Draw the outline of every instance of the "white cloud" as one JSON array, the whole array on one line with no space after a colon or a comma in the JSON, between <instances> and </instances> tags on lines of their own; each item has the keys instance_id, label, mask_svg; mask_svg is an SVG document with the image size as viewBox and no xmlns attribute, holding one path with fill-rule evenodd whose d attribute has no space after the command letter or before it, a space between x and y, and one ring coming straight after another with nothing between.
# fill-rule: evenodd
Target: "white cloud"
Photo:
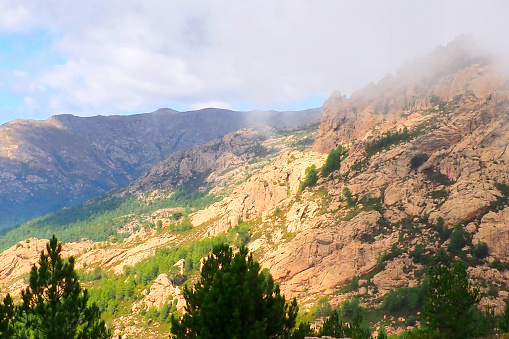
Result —
<instances>
[{"instance_id":1,"label":"white cloud","mask_svg":"<svg viewBox=\"0 0 509 339\"><path fill-rule=\"evenodd\" d=\"M201 102L195 103L188 107L187 108L187 109L192 110L198 110L208 108L215 108L228 109L232 109L232 108L231 104L225 102L215 101L211 101L207 102Z\"/></svg>"},{"instance_id":2,"label":"white cloud","mask_svg":"<svg viewBox=\"0 0 509 339\"><path fill-rule=\"evenodd\" d=\"M18 90L26 90L34 105L47 114L68 112L85 115L148 111L161 107L200 108L210 104L236 109L278 106L312 96L327 96L336 89L348 94L369 82L378 80L408 58L428 54L437 44L445 44L461 33L472 31L483 39L486 45L500 51L509 51L505 36L509 26L506 19L509 13L509 3L498 1L487 2L469 1L365 1L351 2L331 0L307 1L303 0L263 1L252 2L219 0L206 2L197 0L175 1L65 1L47 0L43 5L32 0L0 2L0 32L26 31L32 29L45 29L54 32L59 38L51 46L65 61L34 72L28 72L30 79L18 86Z\"/></svg>"}]
</instances>

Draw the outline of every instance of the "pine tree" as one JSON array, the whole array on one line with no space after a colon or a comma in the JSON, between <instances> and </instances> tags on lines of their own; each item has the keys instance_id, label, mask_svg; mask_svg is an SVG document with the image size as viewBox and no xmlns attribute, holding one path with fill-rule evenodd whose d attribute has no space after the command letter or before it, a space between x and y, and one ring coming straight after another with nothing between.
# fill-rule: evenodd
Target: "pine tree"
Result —
<instances>
[{"instance_id":1,"label":"pine tree","mask_svg":"<svg viewBox=\"0 0 509 339\"><path fill-rule=\"evenodd\" d=\"M29 285L22 293L22 302L19 308L14 322L23 325L16 327L16 337L53 338L65 339L86 338L107 338L111 335L105 326L104 321L100 319L100 311L95 304L87 305L89 297L86 289L81 288L77 275L74 269L74 257L64 261L61 256L62 244L53 236L46 247L47 254L41 252L39 267L33 266L30 274Z\"/></svg>"},{"instance_id":2,"label":"pine tree","mask_svg":"<svg viewBox=\"0 0 509 339\"><path fill-rule=\"evenodd\" d=\"M452 267L444 251L439 251L436 258L436 264L431 267L429 273L429 288L424 306L424 311L423 315L428 324L431 329L438 329L441 334L448 338L466 338L472 330L468 325L473 323L472 318L473 315L472 308L476 302L480 301L480 293L478 288L472 288L468 278L465 265L461 262L456 262Z\"/></svg>"},{"instance_id":3,"label":"pine tree","mask_svg":"<svg viewBox=\"0 0 509 339\"><path fill-rule=\"evenodd\" d=\"M266 272L260 272L260 266L249 253L245 246L240 247L239 252L234 255L232 248L225 244L214 247L212 254L206 259L201 272L201 278L192 289L184 287L183 294L186 301L186 312L181 319L171 318L172 325L171 332L177 338L250 338L255 339L288 337L290 330L295 326L298 309L295 298L289 305L280 293L279 286L275 284L270 274Z\"/></svg>"},{"instance_id":4,"label":"pine tree","mask_svg":"<svg viewBox=\"0 0 509 339\"><path fill-rule=\"evenodd\" d=\"M509 331L509 299L506 299L506 303L503 315L499 325L502 332L504 333L508 333Z\"/></svg>"},{"instance_id":5,"label":"pine tree","mask_svg":"<svg viewBox=\"0 0 509 339\"><path fill-rule=\"evenodd\" d=\"M0 304L0 338L9 338L13 336L14 332L14 325L13 321L15 314L15 308L12 297L8 294L3 300L3 304Z\"/></svg>"}]
</instances>

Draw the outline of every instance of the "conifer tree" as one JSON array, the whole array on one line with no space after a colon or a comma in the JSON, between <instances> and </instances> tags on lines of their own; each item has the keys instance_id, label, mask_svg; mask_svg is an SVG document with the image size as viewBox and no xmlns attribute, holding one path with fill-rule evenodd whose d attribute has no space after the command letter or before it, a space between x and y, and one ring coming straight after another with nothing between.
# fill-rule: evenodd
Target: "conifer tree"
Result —
<instances>
[{"instance_id":1,"label":"conifer tree","mask_svg":"<svg viewBox=\"0 0 509 339\"><path fill-rule=\"evenodd\" d=\"M171 318L172 327L171 331L175 338L244 338L248 339L279 338L285 338L289 336L291 329L295 326L298 309L295 298L291 303L287 303L269 273L260 272L260 266L249 253L245 246L240 247L239 252L234 255L232 248L225 244L214 246L212 254L206 259L201 272L201 278L192 289L185 287L183 293L186 303L186 312L181 319Z\"/></svg>"},{"instance_id":2,"label":"conifer tree","mask_svg":"<svg viewBox=\"0 0 509 339\"><path fill-rule=\"evenodd\" d=\"M14 326L13 320L15 315L15 308L12 297L8 294L3 300L3 304L0 304L0 338L8 338L13 336L14 332L13 326Z\"/></svg>"},{"instance_id":3,"label":"conifer tree","mask_svg":"<svg viewBox=\"0 0 509 339\"><path fill-rule=\"evenodd\" d=\"M440 334L448 338L466 338L473 330L468 326L473 323L473 305L480 300L480 293L478 288L473 288L468 280L468 277L465 265L461 262L456 262L452 267L444 251L440 250L436 257L436 263L429 269L429 288L424 306L423 316L431 329L438 329Z\"/></svg>"},{"instance_id":4,"label":"conifer tree","mask_svg":"<svg viewBox=\"0 0 509 339\"><path fill-rule=\"evenodd\" d=\"M109 338L111 333L106 329L104 321L100 319L100 312L96 304L88 305L88 295L87 290L81 288L77 275L74 269L74 257L64 261L61 256L62 244L53 236L46 247L47 254L41 252L39 267L33 266L30 274L29 285L22 293L22 302L15 310L8 308L4 313L8 313L10 328L14 327L14 338L53 338L66 339ZM4 300L3 309L12 304L12 298L10 304Z\"/></svg>"}]
</instances>

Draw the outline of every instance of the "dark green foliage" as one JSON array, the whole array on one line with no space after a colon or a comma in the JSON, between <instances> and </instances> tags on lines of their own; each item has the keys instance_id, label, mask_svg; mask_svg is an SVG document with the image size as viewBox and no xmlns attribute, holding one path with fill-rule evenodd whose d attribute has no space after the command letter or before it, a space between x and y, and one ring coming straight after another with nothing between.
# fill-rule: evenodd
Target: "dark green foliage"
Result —
<instances>
[{"instance_id":1,"label":"dark green foliage","mask_svg":"<svg viewBox=\"0 0 509 339\"><path fill-rule=\"evenodd\" d=\"M376 339L388 339L388 337L387 333L385 329L386 328L382 326L378 329L377 334L377 335Z\"/></svg>"},{"instance_id":2,"label":"dark green foliage","mask_svg":"<svg viewBox=\"0 0 509 339\"><path fill-rule=\"evenodd\" d=\"M347 320L345 316L340 315L340 311L334 310L331 314L325 321L319 333L320 336L330 336L338 338L346 337L356 339L369 339L371 336L371 331L368 325L364 322L362 314L359 309L358 311L353 313L351 317ZM343 309L342 307L341 313L343 313Z\"/></svg>"},{"instance_id":3,"label":"dark green foliage","mask_svg":"<svg viewBox=\"0 0 509 339\"><path fill-rule=\"evenodd\" d=\"M313 187L316 185L318 177L318 171L315 166L316 165L312 165L312 166L307 168L305 172L306 173L306 177L305 181L300 184L299 191L302 192L305 188L309 187Z\"/></svg>"},{"instance_id":4,"label":"dark green foliage","mask_svg":"<svg viewBox=\"0 0 509 339\"><path fill-rule=\"evenodd\" d=\"M348 205L353 205L352 193L348 187L344 187L342 191L342 193L345 197L347 200Z\"/></svg>"},{"instance_id":5,"label":"dark green foliage","mask_svg":"<svg viewBox=\"0 0 509 339\"><path fill-rule=\"evenodd\" d=\"M425 254L424 256L425 251L425 247L423 244L419 243L417 243L414 248L414 249L409 255L415 263L425 263L426 259Z\"/></svg>"},{"instance_id":6,"label":"dark green foliage","mask_svg":"<svg viewBox=\"0 0 509 339\"><path fill-rule=\"evenodd\" d=\"M473 322L475 325L475 332L473 333L475 337L491 338L495 331L497 324L498 320L495 314L493 306L486 305L483 311L481 311L476 308L472 309L473 315Z\"/></svg>"},{"instance_id":7,"label":"dark green foliage","mask_svg":"<svg viewBox=\"0 0 509 339\"><path fill-rule=\"evenodd\" d=\"M147 285L161 273L167 273L177 284L185 281L185 277L180 275L175 264L179 259L184 259L186 272L197 270L201 259L212 250L215 245L223 243L229 239L223 234L213 238L206 238L202 240L197 240L187 246L178 247L174 245L164 248L157 249L154 255L138 263L133 267L125 266L123 275L109 275L101 274L102 278L97 286L91 290L91 300L97 304L101 310L110 312L116 308L116 312L119 312L118 302L129 300L136 300L140 291L144 289ZM83 279L88 279L93 278L93 276L85 275Z\"/></svg>"},{"instance_id":8,"label":"dark green foliage","mask_svg":"<svg viewBox=\"0 0 509 339\"><path fill-rule=\"evenodd\" d=\"M399 338L406 339L444 339L444 336L440 334L437 330L433 330L428 328L420 329L422 328L415 328L399 336Z\"/></svg>"},{"instance_id":9,"label":"dark green foliage","mask_svg":"<svg viewBox=\"0 0 509 339\"><path fill-rule=\"evenodd\" d=\"M192 229L192 225L190 220L187 216L181 220L183 218L179 218L180 222L176 224L171 224L169 227L170 230L173 231L179 232L188 230Z\"/></svg>"},{"instance_id":10,"label":"dark green foliage","mask_svg":"<svg viewBox=\"0 0 509 339\"><path fill-rule=\"evenodd\" d=\"M424 295L427 288L427 283L414 287L401 287L390 291L384 295L382 303L382 308L387 311L391 313L399 312L404 309L414 313L421 310L424 300Z\"/></svg>"},{"instance_id":11,"label":"dark green foliage","mask_svg":"<svg viewBox=\"0 0 509 339\"><path fill-rule=\"evenodd\" d=\"M385 263L397 257L403 253L403 251L398 247L397 243L394 243L389 251L384 251L382 255L377 259L378 263L381 263L385 265Z\"/></svg>"},{"instance_id":12,"label":"dark green foliage","mask_svg":"<svg viewBox=\"0 0 509 339\"><path fill-rule=\"evenodd\" d=\"M428 180L434 182L438 184L447 186L452 184L453 182L445 175L439 172L434 171L431 169L429 169L425 171L424 172Z\"/></svg>"},{"instance_id":13,"label":"dark green foliage","mask_svg":"<svg viewBox=\"0 0 509 339\"><path fill-rule=\"evenodd\" d=\"M335 149L331 150L328 156L324 165L321 169L321 173L323 177L327 177L333 172L340 169L340 166L341 158L347 151L343 149L344 148L340 145Z\"/></svg>"},{"instance_id":14,"label":"dark green foliage","mask_svg":"<svg viewBox=\"0 0 509 339\"><path fill-rule=\"evenodd\" d=\"M3 304L0 304L0 338L7 338L14 337L14 328L15 308L12 297L8 293L3 301Z\"/></svg>"},{"instance_id":15,"label":"dark green foliage","mask_svg":"<svg viewBox=\"0 0 509 339\"><path fill-rule=\"evenodd\" d=\"M480 242L475 245L472 251L473 256L478 259L483 259L487 257L489 253L489 249L487 244L484 242Z\"/></svg>"},{"instance_id":16,"label":"dark green foliage","mask_svg":"<svg viewBox=\"0 0 509 339\"><path fill-rule=\"evenodd\" d=\"M337 310L333 310L330 316L325 320L321 329L320 330L319 335L322 336L326 335L338 338L346 336L346 329L347 325L340 316L339 312Z\"/></svg>"},{"instance_id":17,"label":"dark green foliage","mask_svg":"<svg viewBox=\"0 0 509 339\"><path fill-rule=\"evenodd\" d=\"M435 225L434 226L435 230L436 230L441 241L443 242L448 239L449 239L453 230L450 228L444 227L444 222L442 217L438 217Z\"/></svg>"},{"instance_id":18,"label":"dark green foliage","mask_svg":"<svg viewBox=\"0 0 509 339\"><path fill-rule=\"evenodd\" d=\"M366 145L366 152L369 157L384 149L389 149L393 145L406 141L410 140L412 136L408 131L406 125L403 130L393 132L389 131L384 133L382 137L378 139L373 141Z\"/></svg>"},{"instance_id":19,"label":"dark green foliage","mask_svg":"<svg viewBox=\"0 0 509 339\"><path fill-rule=\"evenodd\" d=\"M20 305L14 307L9 295L4 300L4 304L0 309L3 333L11 332L14 338L73 338L109 338L110 334L101 318L100 311L96 305L88 302L88 291L81 288L77 275L74 269L74 257L64 261L60 254L62 247L60 242L53 236L46 248L47 254L41 252L39 267L33 266L30 274L29 285L22 293L22 301ZM5 328L5 318L10 320Z\"/></svg>"},{"instance_id":20,"label":"dark green foliage","mask_svg":"<svg viewBox=\"0 0 509 339\"><path fill-rule=\"evenodd\" d=\"M310 336L315 336L315 332L311 329L311 326L309 322L304 322L306 323L300 323L298 327L293 331L290 337L290 339L303 339Z\"/></svg>"},{"instance_id":21,"label":"dark green foliage","mask_svg":"<svg viewBox=\"0 0 509 339\"><path fill-rule=\"evenodd\" d=\"M416 169L418 168L427 161L429 157L425 154L419 153L411 158L410 164L410 168L412 169Z\"/></svg>"},{"instance_id":22,"label":"dark green foliage","mask_svg":"<svg viewBox=\"0 0 509 339\"><path fill-rule=\"evenodd\" d=\"M461 224L457 224L451 234L450 238L450 242L448 248L447 248L450 253L456 255L460 254L460 253L465 245L467 245L466 233L462 225Z\"/></svg>"},{"instance_id":23,"label":"dark green foliage","mask_svg":"<svg viewBox=\"0 0 509 339\"><path fill-rule=\"evenodd\" d=\"M208 257L203 266L200 279L192 288L184 287L183 294L186 301L186 312L181 319L171 318L171 333L178 338L272 338L289 336L291 330L295 325L298 308L294 299L291 303L287 303L279 291L279 286L273 282L271 275L265 271L260 273L260 266L248 252L247 247L240 247L239 252L234 255L232 248L224 244L214 247L212 254Z\"/></svg>"},{"instance_id":24,"label":"dark green foliage","mask_svg":"<svg viewBox=\"0 0 509 339\"><path fill-rule=\"evenodd\" d=\"M332 309L328 301L329 300L327 296L320 299L319 300L316 307L316 312L315 310L314 315L317 317L326 317L330 315L332 310Z\"/></svg>"},{"instance_id":25,"label":"dark green foliage","mask_svg":"<svg viewBox=\"0 0 509 339\"><path fill-rule=\"evenodd\" d=\"M429 195L432 199L438 199L445 198L448 196L448 192L443 188L442 189L429 192L428 196Z\"/></svg>"},{"instance_id":26,"label":"dark green foliage","mask_svg":"<svg viewBox=\"0 0 509 339\"><path fill-rule=\"evenodd\" d=\"M496 212L498 211L509 204L509 186L504 184L498 183L496 183L495 186L498 189L502 195L496 198L496 200L491 202L489 207L486 211L485 213L488 213L490 211Z\"/></svg>"},{"instance_id":27,"label":"dark green foliage","mask_svg":"<svg viewBox=\"0 0 509 339\"><path fill-rule=\"evenodd\" d=\"M473 315L472 310L475 303L479 301L480 297L480 293L478 288L472 288L468 278L465 265L461 262L456 262L452 267L445 253L441 250L437 255L435 264L429 268L429 286L424 305L423 316L431 329L437 329L446 338L466 338L474 331L469 324L473 324Z\"/></svg>"},{"instance_id":28,"label":"dark green foliage","mask_svg":"<svg viewBox=\"0 0 509 339\"><path fill-rule=\"evenodd\" d=\"M504 312L501 319L499 324L500 328L503 332L504 333L508 333L509 331L509 299L506 299L506 303L505 307Z\"/></svg>"},{"instance_id":29,"label":"dark green foliage","mask_svg":"<svg viewBox=\"0 0 509 339\"><path fill-rule=\"evenodd\" d=\"M490 263L489 267L496 269L500 271L503 270L503 266L501 262L498 258L495 258L492 263Z\"/></svg>"},{"instance_id":30,"label":"dark green foliage","mask_svg":"<svg viewBox=\"0 0 509 339\"><path fill-rule=\"evenodd\" d=\"M345 300L341 305L341 315L343 318L350 319L350 320L354 318L358 315L362 315L362 310L359 303L359 299L358 298L354 298L350 300Z\"/></svg>"},{"instance_id":31,"label":"dark green foliage","mask_svg":"<svg viewBox=\"0 0 509 339\"><path fill-rule=\"evenodd\" d=\"M250 226L248 222L241 222L231 229L229 230L229 234L231 238L236 240L236 242L240 245L246 245L250 241L250 237L251 237L249 232Z\"/></svg>"},{"instance_id":32,"label":"dark green foliage","mask_svg":"<svg viewBox=\"0 0 509 339\"><path fill-rule=\"evenodd\" d=\"M358 280L359 282L359 277L358 277L354 275L352 278L352 279L348 285L342 287L340 290L341 293L346 293L351 292L358 289L359 287Z\"/></svg>"}]
</instances>

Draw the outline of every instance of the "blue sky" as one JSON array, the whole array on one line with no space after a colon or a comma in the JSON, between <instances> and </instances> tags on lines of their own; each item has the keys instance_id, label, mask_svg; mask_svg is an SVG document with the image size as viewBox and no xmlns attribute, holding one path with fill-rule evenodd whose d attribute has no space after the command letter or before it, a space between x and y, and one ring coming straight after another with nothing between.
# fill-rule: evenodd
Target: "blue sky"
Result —
<instances>
[{"instance_id":1,"label":"blue sky","mask_svg":"<svg viewBox=\"0 0 509 339\"><path fill-rule=\"evenodd\" d=\"M336 89L347 95L370 82L376 82L388 73L394 73L399 65L410 58L427 54L440 44L445 45L457 35L471 32L490 49L507 55L509 4L505 1L410 1L262 0L254 2L232 0L202 1L188 0L146 1L114 0L108 1L0 0L0 124L17 118L32 119L45 119L54 114L69 113L84 116L148 112L167 107L183 111L213 106L238 110L272 109L281 110L295 110L319 106Z\"/></svg>"}]
</instances>

